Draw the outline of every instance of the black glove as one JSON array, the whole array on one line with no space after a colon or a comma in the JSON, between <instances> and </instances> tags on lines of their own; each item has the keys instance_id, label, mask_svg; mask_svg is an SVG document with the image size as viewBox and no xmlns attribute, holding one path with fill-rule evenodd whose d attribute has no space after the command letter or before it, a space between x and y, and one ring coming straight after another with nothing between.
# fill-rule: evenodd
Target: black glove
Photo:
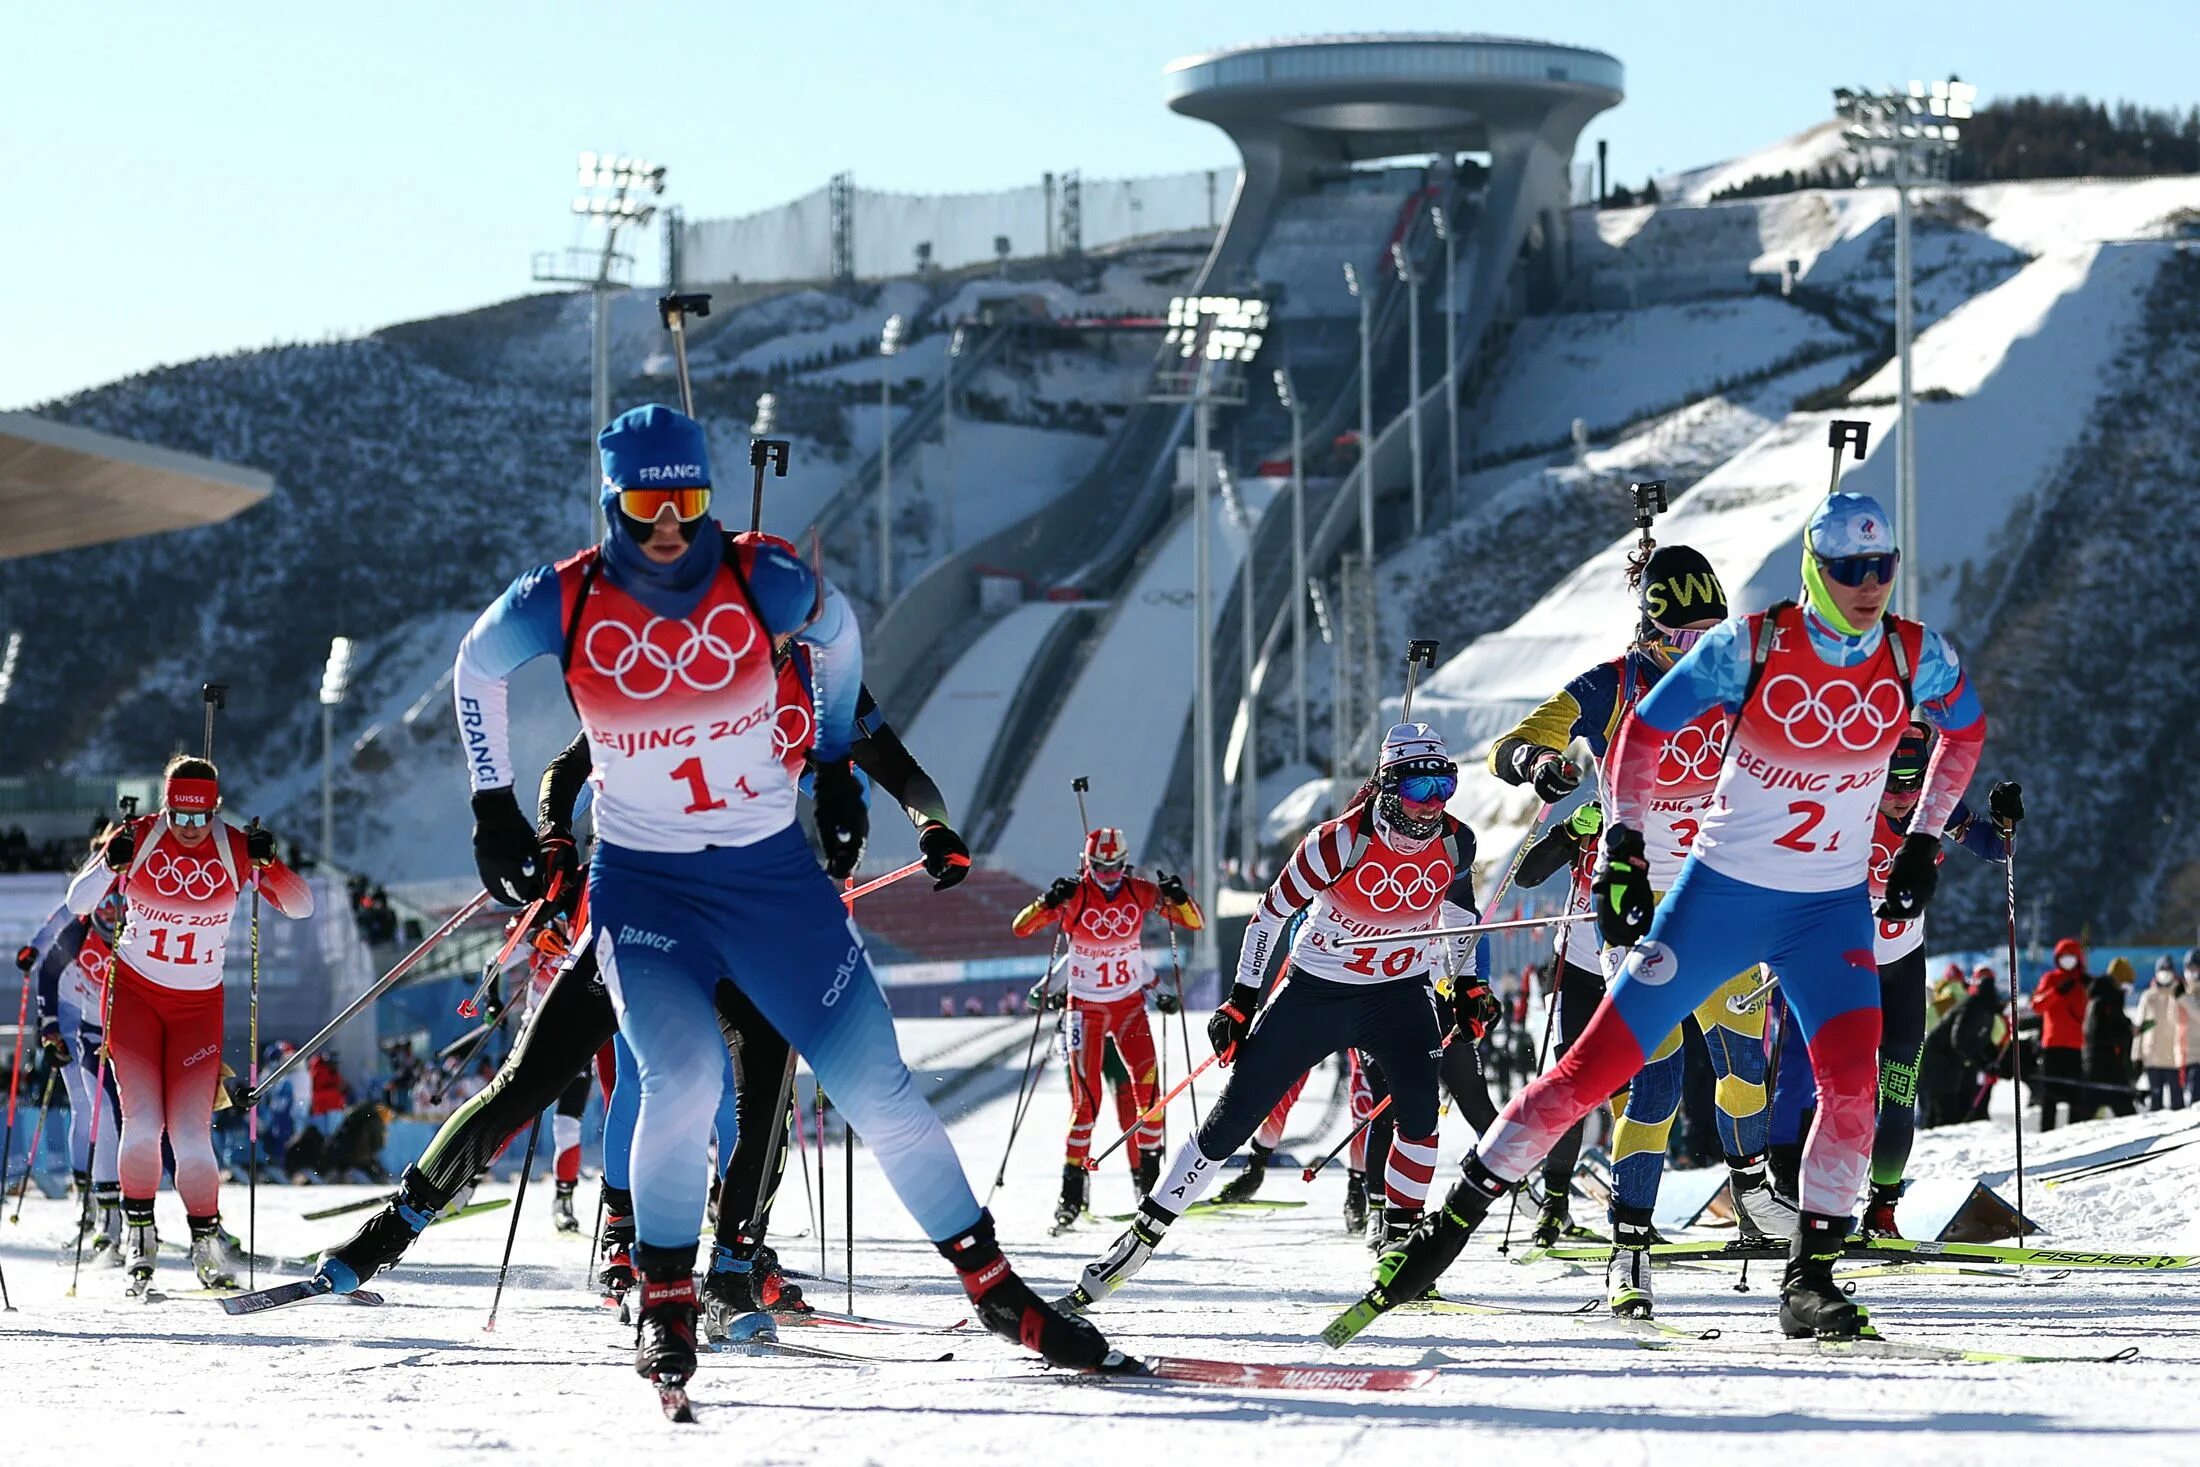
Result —
<instances>
[{"instance_id":1,"label":"black glove","mask_svg":"<svg viewBox=\"0 0 2200 1467\"><path fill-rule=\"evenodd\" d=\"M1068 998L1066 990L1051 990L1047 979L1042 978L1039 982L1034 984L1027 994L1027 1001L1033 1009L1050 1008L1056 1010L1066 1009Z\"/></svg>"},{"instance_id":2,"label":"black glove","mask_svg":"<svg viewBox=\"0 0 2200 1467\"><path fill-rule=\"evenodd\" d=\"M1156 989L1154 1003L1155 1011L1162 1015L1172 1015L1180 1012L1181 1006L1175 994L1170 991Z\"/></svg>"},{"instance_id":3,"label":"black glove","mask_svg":"<svg viewBox=\"0 0 2200 1467\"><path fill-rule=\"evenodd\" d=\"M55 1063L66 1063L71 1057L70 1051L62 1036L61 1026L57 1018L47 1018L40 1024L39 1041L42 1047L49 1051Z\"/></svg>"},{"instance_id":4,"label":"black glove","mask_svg":"<svg viewBox=\"0 0 2200 1467\"><path fill-rule=\"evenodd\" d=\"M812 789L813 813L823 849L825 870L836 882L846 878L857 868L868 836L868 812L862 785L848 760L820 761L813 757L809 761L813 777Z\"/></svg>"},{"instance_id":5,"label":"black glove","mask_svg":"<svg viewBox=\"0 0 2200 1467\"><path fill-rule=\"evenodd\" d=\"M1048 909L1058 908L1067 902L1076 894L1079 884L1077 880L1069 877L1058 877L1051 884L1041 898L1041 904Z\"/></svg>"},{"instance_id":6,"label":"black glove","mask_svg":"<svg viewBox=\"0 0 2200 1467\"><path fill-rule=\"evenodd\" d=\"M1478 977L1460 978L1452 996L1457 1027L1475 1039L1483 1038L1503 1015L1503 1005L1486 983Z\"/></svg>"},{"instance_id":7,"label":"black glove","mask_svg":"<svg viewBox=\"0 0 2200 1467\"><path fill-rule=\"evenodd\" d=\"M544 894L544 874L535 831L526 822L511 787L478 791L470 798L474 819L472 839L474 855L481 883L495 900L507 906L522 907Z\"/></svg>"},{"instance_id":8,"label":"black glove","mask_svg":"<svg viewBox=\"0 0 2200 1467\"><path fill-rule=\"evenodd\" d=\"M126 825L116 827L103 848L102 858L105 865L112 871L121 872L129 867L135 855L135 838L130 828Z\"/></svg>"},{"instance_id":9,"label":"black glove","mask_svg":"<svg viewBox=\"0 0 2200 1467\"><path fill-rule=\"evenodd\" d=\"M1877 911L1877 917L1892 921L1910 921L1922 916L1937 887L1937 868L1941 853L1939 841L1929 834L1913 833L1905 837L1890 866L1884 897Z\"/></svg>"},{"instance_id":10,"label":"black glove","mask_svg":"<svg viewBox=\"0 0 2200 1467\"><path fill-rule=\"evenodd\" d=\"M38 954L36 948L27 944L20 947L14 957L20 972L29 973L36 963Z\"/></svg>"},{"instance_id":11,"label":"black glove","mask_svg":"<svg viewBox=\"0 0 2200 1467\"><path fill-rule=\"evenodd\" d=\"M1510 750L1509 761L1515 783L1532 785L1538 796L1547 804L1554 804L1562 800L1579 785L1581 774L1559 751L1521 741Z\"/></svg>"},{"instance_id":12,"label":"black glove","mask_svg":"<svg viewBox=\"0 0 2200 1467\"><path fill-rule=\"evenodd\" d=\"M1613 821L1605 827L1605 855L1592 887L1595 899L1596 925L1606 944L1614 946L1630 946L1644 938L1650 928L1654 903L1642 834L1633 828Z\"/></svg>"},{"instance_id":13,"label":"black glove","mask_svg":"<svg viewBox=\"0 0 2200 1467\"><path fill-rule=\"evenodd\" d=\"M2013 834L2015 826L2024 818L2021 785L2015 781L2003 781L1991 786L1988 798L1988 811L1991 819L2006 833Z\"/></svg>"},{"instance_id":14,"label":"black glove","mask_svg":"<svg viewBox=\"0 0 2200 1467\"><path fill-rule=\"evenodd\" d=\"M1186 906L1190 904L1190 895L1180 875L1168 873L1157 873L1157 890L1162 901L1171 905Z\"/></svg>"},{"instance_id":15,"label":"black glove","mask_svg":"<svg viewBox=\"0 0 2200 1467\"><path fill-rule=\"evenodd\" d=\"M256 821L246 831L246 843L248 859L255 868L264 868L274 860L276 852L276 843L271 831L261 827Z\"/></svg>"},{"instance_id":16,"label":"black glove","mask_svg":"<svg viewBox=\"0 0 2200 1467\"><path fill-rule=\"evenodd\" d=\"M568 828L546 823L536 833L539 868L546 874L546 916L571 918L575 915L583 887L583 879L575 840Z\"/></svg>"},{"instance_id":17,"label":"black glove","mask_svg":"<svg viewBox=\"0 0 2200 1467\"><path fill-rule=\"evenodd\" d=\"M1227 1064L1236 1046L1243 1042L1251 1027L1259 1002L1259 990L1243 984L1234 984L1224 1005L1210 1017L1205 1030L1213 1049Z\"/></svg>"},{"instance_id":18,"label":"black glove","mask_svg":"<svg viewBox=\"0 0 2200 1467\"><path fill-rule=\"evenodd\" d=\"M971 862L967 845L953 829L941 822L933 821L925 823L920 832L919 845L927 874L935 880L935 891L945 890L962 882L970 870Z\"/></svg>"}]
</instances>

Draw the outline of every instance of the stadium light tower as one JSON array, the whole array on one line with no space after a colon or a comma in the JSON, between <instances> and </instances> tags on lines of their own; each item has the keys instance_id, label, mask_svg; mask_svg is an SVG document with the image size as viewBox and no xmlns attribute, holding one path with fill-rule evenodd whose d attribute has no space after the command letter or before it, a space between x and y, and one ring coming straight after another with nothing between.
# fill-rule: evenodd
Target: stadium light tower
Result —
<instances>
[{"instance_id":1,"label":"stadium light tower","mask_svg":"<svg viewBox=\"0 0 2200 1467\"><path fill-rule=\"evenodd\" d=\"M633 256L617 250L621 229L646 227L658 209L652 199L663 193L665 168L642 159L583 150L578 159L579 192L571 202L572 214L604 226L601 249L570 248L561 252L538 252L534 259L533 278L538 282L586 285L591 292L592 410L590 440L610 419L610 294L614 288L631 285ZM591 530L600 535L599 473L591 453L586 494Z\"/></svg>"},{"instance_id":2,"label":"stadium light tower","mask_svg":"<svg viewBox=\"0 0 2200 1467\"><path fill-rule=\"evenodd\" d=\"M332 640L319 692L322 715L321 861L327 865L335 865L332 778L333 710L346 696L353 655L353 641L347 637L336 636Z\"/></svg>"},{"instance_id":3,"label":"stadium light tower","mask_svg":"<svg viewBox=\"0 0 2200 1467\"><path fill-rule=\"evenodd\" d=\"M0 707L5 707L11 694L22 642L22 632L18 629L9 631L4 648L0 653Z\"/></svg>"},{"instance_id":4,"label":"stadium light tower","mask_svg":"<svg viewBox=\"0 0 2200 1467\"><path fill-rule=\"evenodd\" d=\"M941 417L942 456L945 484L942 500L943 536L947 555L954 554L956 546L954 522L956 484L952 446L952 426L954 419L954 382L955 364L967 348L967 333L964 327L958 326L953 330L944 360Z\"/></svg>"},{"instance_id":5,"label":"stadium light tower","mask_svg":"<svg viewBox=\"0 0 2200 1467\"><path fill-rule=\"evenodd\" d=\"M1877 93L1837 87L1834 94L1836 112L1844 125L1844 137L1862 169L1859 186L1890 186L1896 191L1896 317L1899 435L1895 516L1897 540L1910 569L1896 584L1897 613L1914 620L1918 615L1919 579L1925 565L1919 552L1917 523L1916 442L1912 377L1913 305L1911 189L1921 183L1943 180L1961 134L1957 124L1973 116L1977 94L1975 86L1952 78L1927 84L1913 79L1906 88Z\"/></svg>"},{"instance_id":6,"label":"stadium light tower","mask_svg":"<svg viewBox=\"0 0 2200 1467\"><path fill-rule=\"evenodd\" d=\"M1432 210L1432 224L1444 247L1445 384L1449 454L1449 486L1447 499L1450 514L1457 515L1460 477L1459 395L1457 381L1457 345L1456 236L1445 208L1438 204Z\"/></svg>"},{"instance_id":7,"label":"stadium light tower","mask_svg":"<svg viewBox=\"0 0 2200 1467\"><path fill-rule=\"evenodd\" d=\"M1245 369L1260 350L1269 323L1269 305L1256 297L1177 297L1170 302L1164 348L1148 400L1194 405L1193 521L1194 525L1194 857L1196 885L1212 899L1219 889L1216 750L1214 741L1213 626L1210 493L1212 416L1215 405L1242 405L1246 400ZM1195 967L1201 979L1220 970L1212 923L1194 937Z\"/></svg>"},{"instance_id":8,"label":"stadium light tower","mask_svg":"<svg viewBox=\"0 0 2200 1467\"><path fill-rule=\"evenodd\" d=\"M1287 369L1279 367L1274 370L1273 379L1279 400L1291 418L1292 508L1292 619L1295 743L1296 762L1305 764L1308 756L1308 724L1306 674L1306 631L1307 587L1304 500L1303 449L1303 405L1295 393Z\"/></svg>"},{"instance_id":9,"label":"stadium light tower","mask_svg":"<svg viewBox=\"0 0 2200 1467\"><path fill-rule=\"evenodd\" d=\"M893 586L891 491L892 441L891 363L901 349L905 318L896 313L889 316L882 329L879 346L881 401L881 429L878 528L879 542L878 607L881 615L892 600Z\"/></svg>"},{"instance_id":10,"label":"stadium light tower","mask_svg":"<svg viewBox=\"0 0 2200 1467\"><path fill-rule=\"evenodd\" d=\"M1423 450L1421 418L1421 360L1418 300L1418 277L1402 240L1391 244L1391 260L1399 278L1408 288L1410 439L1412 462L1411 487L1411 525L1416 537L1422 531L1424 516Z\"/></svg>"},{"instance_id":11,"label":"stadium light tower","mask_svg":"<svg viewBox=\"0 0 2200 1467\"><path fill-rule=\"evenodd\" d=\"M1342 267L1347 289L1359 304L1360 396L1360 551L1366 562L1372 564L1374 559L1373 427L1371 348L1372 324L1372 292L1366 289L1354 265L1347 261Z\"/></svg>"},{"instance_id":12,"label":"stadium light tower","mask_svg":"<svg viewBox=\"0 0 2200 1467\"><path fill-rule=\"evenodd\" d=\"M1256 649L1253 619L1254 591L1252 568L1255 521L1232 476L1222 475L1221 491L1227 516L1243 537L1239 568L1241 607L1241 679L1243 730L1237 769L1241 878L1248 888L1258 884L1259 826L1257 722L1258 714L1255 680Z\"/></svg>"}]
</instances>

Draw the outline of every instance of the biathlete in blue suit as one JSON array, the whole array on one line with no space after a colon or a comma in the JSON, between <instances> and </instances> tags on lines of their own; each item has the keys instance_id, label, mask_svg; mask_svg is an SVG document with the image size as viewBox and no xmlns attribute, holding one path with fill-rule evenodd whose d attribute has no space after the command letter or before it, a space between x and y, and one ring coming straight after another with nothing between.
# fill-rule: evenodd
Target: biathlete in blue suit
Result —
<instances>
[{"instance_id":1,"label":"biathlete in blue suit","mask_svg":"<svg viewBox=\"0 0 2200 1467\"><path fill-rule=\"evenodd\" d=\"M1008 1266L939 1121L915 1089L858 932L830 882L854 870L868 829L863 786L849 764L861 670L860 630L839 591L774 544L732 544L711 516L708 450L701 426L676 411L654 404L626 412L600 434L606 536L600 545L522 575L479 619L458 650L454 690L473 788L475 857L486 887L513 906L541 895L547 863L513 793L505 688L514 669L537 656L557 656L590 748L598 841L587 885L598 961L640 1076L631 1168L641 1293L636 1369L663 1385L683 1384L695 1369L695 1260L708 1176L701 1162L726 1067L715 998L729 984L801 1053L870 1149L919 1226L956 1268L987 1327L1072 1367L1101 1366L1111 1353L1099 1332L1043 1303ZM810 654L816 725L809 764L824 872L796 823L797 796L777 740L777 659L796 641Z\"/></svg>"}]
</instances>

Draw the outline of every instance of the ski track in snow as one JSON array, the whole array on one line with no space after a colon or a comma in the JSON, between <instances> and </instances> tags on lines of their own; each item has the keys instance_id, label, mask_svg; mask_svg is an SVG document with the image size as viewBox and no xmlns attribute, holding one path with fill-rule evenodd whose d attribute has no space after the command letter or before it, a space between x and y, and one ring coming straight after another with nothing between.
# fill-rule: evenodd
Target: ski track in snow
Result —
<instances>
[{"instance_id":1,"label":"ski track in snow","mask_svg":"<svg viewBox=\"0 0 2200 1467\"><path fill-rule=\"evenodd\" d=\"M881 1354L953 1349L951 1363L848 1365L767 1356L707 1355L692 1388L698 1424L665 1424L627 1359L631 1337L583 1286L587 1244L549 1231L542 1184L532 1187L496 1331L482 1330L509 1212L490 1213L429 1232L406 1267L376 1282L391 1303L377 1310L321 1301L238 1320L206 1301L128 1304L117 1272L87 1269L79 1298L64 1298L69 1272L51 1262L71 1205L34 1196L0 1243L17 1312L0 1317L0 1376L9 1381L8 1440L158 1449L161 1462L227 1462L267 1449L289 1462L588 1462L681 1439L745 1463L1087 1462L1214 1461L1255 1441L1272 1462L1342 1462L1629 1463L1748 1454L1751 1461L2063 1463L2102 1446L2137 1464L2186 1461L2200 1438L2200 1284L2194 1274L2080 1274L2034 1289L1945 1277L1864 1281L1859 1287L1890 1336L1981 1347L2091 1353L2138 1345L2143 1358L2125 1365L1986 1366L1651 1353L1604 1324L1536 1316L1392 1315L1336 1355L1313 1336L1367 1281L1368 1253L1338 1225L1344 1176L1334 1168L1310 1188L1278 1166L1263 1195L1309 1199L1305 1210L1180 1224L1153 1265L1094 1316L1126 1350L1284 1363L1442 1366L1432 1385L1400 1395L1276 1392L1051 1378L1011 1345L974 1333L923 1338L835 1333L820 1343ZM2200 1247L2190 1202L2200 1169L2200 1146L2144 1166L2026 1197L2058 1246ZM1049 1069L995 1209L1010 1256L1037 1288L1058 1294L1115 1226L1091 1219L1060 1239L1046 1237L1068 1104L1058 1067ZM891 1199L870 1152L858 1150L858 1311L945 1324L969 1313L958 1288ZM1498 1261L1495 1219L1444 1282L1450 1298L1564 1309L1601 1295L1601 1271ZM1770 1338L1776 1267L1757 1264L1742 1295L1733 1273L1669 1270L1660 1275L1661 1312L1669 1321ZM267 1187L259 1203L262 1252L284 1253L341 1241L360 1217L305 1223L298 1216L370 1189ZM2028 1170L2049 1171L2185 1124L2185 1116L2142 1116L2026 1136ZM2011 1144L2005 1120L1925 1135L1913 1174L1924 1177L2006 1172ZM1013 1069L951 1130L980 1189L998 1164L1012 1101ZM775 1240L787 1265L814 1273L819 1263L800 1169L789 1169ZM1131 1206L1126 1168L1112 1157L1093 1179L1097 1212ZM841 1161L829 1166L830 1269L840 1271ZM1470 1138L1448 1121L1441 1187ZM1325 1070L1296 1117L1310 1125L1327 1096ZM180 1206L162 1194L163 1235L182 1236ZM829 1308L846 1302L838 1283L805 1284ZM230 1223L244 1224L242 1187L224 1189ZM188 1288L181 1260L163 1260L161 1283ZM1191 1118L1181 1101L1171 1120L1172 1145Z\"/></svg>"}]
</instances>

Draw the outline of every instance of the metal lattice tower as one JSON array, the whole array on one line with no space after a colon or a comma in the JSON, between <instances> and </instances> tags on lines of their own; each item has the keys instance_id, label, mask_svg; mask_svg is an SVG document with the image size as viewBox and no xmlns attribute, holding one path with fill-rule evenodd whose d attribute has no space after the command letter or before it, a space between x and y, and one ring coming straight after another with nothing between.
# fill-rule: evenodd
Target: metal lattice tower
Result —
<instances>
[{"instance_id":1,"label":"metal lattice tower","mask_svg":"<svg viewBox=\"0 0 2200 1467\"><path fill-rule=\"evenodd\" d=\"M1348 552L1339 557L1339 641L1345 650L1344 673L1339 689L1345 700L1336 719L1334 736L1340 741L1339 773L1348 780L1357 778L1371 765L1374 749L1380 745L1380 730L1374 728L1381 696L1380 662L1376 654L1379 626L1374 577L1368 562L1356 552Z\"/></svg>"},{"instance_id":2,"label":"metal lattice tower","mask_svg":"<svg viewBox=\"0 0 2200 1467\"><path fill-rule=\"evenodd\" d=\"M830 246L831 250L830 275L834 284L851 285L855 279L853 203L854 187L852 172L844 171L832 176L829 185Z\"/></svg>"},{"instance_id":3,"label":"metal lattice tower","mask_svg":"<svg viewBox=\"0 0 2200 1467\"><path fill-rule=\"evenodd\" d=\"M1073 169L1061 174L1059 218L1057 238L1059 252L1064 258L1076 259L1082 252L1081 207L1081 176L1079 171Z\"/></svg>"}]
</instances>

